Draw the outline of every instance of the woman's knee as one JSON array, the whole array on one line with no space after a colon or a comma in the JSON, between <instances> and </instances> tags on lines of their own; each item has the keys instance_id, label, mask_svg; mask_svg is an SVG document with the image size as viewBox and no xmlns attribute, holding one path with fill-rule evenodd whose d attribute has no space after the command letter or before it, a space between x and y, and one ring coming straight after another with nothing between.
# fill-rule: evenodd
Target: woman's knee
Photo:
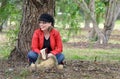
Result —
<instances>
[{"instance_id":1,"label":"woman's knee","mask_svg":"<svg viewBox=\"0 0 120 79\"><path fill-rule=\"evenodd\" d=\"M61 57L64 61L65 58L66 57L62 54L61 53Z\"/></svg>"},{"instance_id":2,"label":"woman's knee","mask_svg":"<svg viewBox=\"0 0 120 79\"><path fill-rule=\"evenodd\" d=\"M61 63L65 58L63 54L61 53L59 54L57 54L56 57L58 61L58 63Z\"/></svg>"},{"instance_id":3,"label":"woman's knee","mask_svg":"<svg viewBox=\"0 0 120 79\"><path fill-rule=\"evenodd\" d=\"M38 54L32 51L28 52L27 58L28 56L28 58L37 59L38 55Z\"/></svg>"},{"instance_id":4,"label":"woman's knee","mask_svg":"<svg viewBox=\"0 0 120 79\"><path fill-rule=\"evenodd\" d=\"M63 59L65 58L63 54L61 53L57 55L58 58Z\"/></svg>"}]
</instances>

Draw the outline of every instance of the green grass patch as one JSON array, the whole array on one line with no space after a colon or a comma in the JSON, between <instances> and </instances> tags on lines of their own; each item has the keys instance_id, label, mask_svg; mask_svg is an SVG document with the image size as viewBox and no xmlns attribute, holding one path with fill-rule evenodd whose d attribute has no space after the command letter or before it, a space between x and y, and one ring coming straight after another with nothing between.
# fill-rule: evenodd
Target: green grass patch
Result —
<instances>
[{"instance_id":1,"label":"green grass patch","mask_svg":"<svg viewBox=\"0 0 120 79\"><path fill-rule=\"evenodd\" d=\"M116 29L120 30L120 20L116 20L114 29Z\"/></svg>"},{"instance_id":2,"label":"green grass patch","mask_svg":"<svg viewBox=\"0 0 120 79\"><path fill-rule=\"evenodd\" d=\"M120 24L120 20L116 20L115 24L116 22L116 24Z\"/></svg>"},{"instance_id":3,"label":"green grass patch","mask_svg":"<svg viewBox=\"0 0 120 79\"><path fill-rule=\"evenodd\" d=\"M120 61L120 53L119 55L120 50L118 49L110 49L106 50L102 49L94 49L90 48L92 49L87 48L85 49L73 48L69 48L65 47L64 50L64 54L66 58L66 60L75 60L73 59L83 60L94 61L96 57L97 59L97 61Z\"/></svg>"},{"instance_id":4,"label":"green grass patch","mask_svg":"<svg viewBox=\"0 0 120 79\"><path fill-rule=\"evenodd\" d=\"M110 39L109 42L109 43L116 44L120 44L120 41L118 40L114 40Z\"/></svg>"},{"instance_id":5,"label":"green grass patch","mask_svg":"<svg viewBox=\"0 0 120 79\"><path fill-rule=\"evenodd\" d=\"M7 59L12 49L12 48L7 45L1 45L0 48L0 58L2 58Z\"/></svg>"}]
</instances>

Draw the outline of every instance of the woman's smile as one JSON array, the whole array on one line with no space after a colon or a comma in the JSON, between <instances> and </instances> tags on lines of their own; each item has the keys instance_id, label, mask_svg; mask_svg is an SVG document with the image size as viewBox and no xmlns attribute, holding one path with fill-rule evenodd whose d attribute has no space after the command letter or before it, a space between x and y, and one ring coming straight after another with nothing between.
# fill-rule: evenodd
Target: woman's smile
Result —
<instances>
[{"instance_id":1,"label":"woman's smile","mask_svg":"<svg viewBox=\"0 0 120 79\"><path fill-rule=\"evenodd\" d=\"M41 30L43 30L43 31L48 29L51 25L51 23L42 21L40 21L39 24Z\"/></svg>"}]
</instances>

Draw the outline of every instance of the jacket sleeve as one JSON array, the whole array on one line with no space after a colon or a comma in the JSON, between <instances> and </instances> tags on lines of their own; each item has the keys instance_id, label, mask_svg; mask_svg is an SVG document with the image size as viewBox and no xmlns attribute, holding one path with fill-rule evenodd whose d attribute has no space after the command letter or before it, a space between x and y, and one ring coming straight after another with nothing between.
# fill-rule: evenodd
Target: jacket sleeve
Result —
<instances>
[{"instance_id":1,"label":"jacket sleeve","mask_svg":"<svg viewBox=\"0 0 120 79\"><path fill-rule=\"evenodd\" d=\"M38 46L39 42L39 33L38 35L37 31L35 31L32 38L32 46L31 44L32 51L33 51L39 54L40 53L39 50L40 52L39 48L39 44Z\"/></svg>"},{"instance_id":2,"label":"jacket sleeve","mask_svg":"<svg viewBox=\"0 0 120 79\"><path fill-rule=\"evenodd\" d=\"M55 40L56 46L55 44L55 49L50 52L55 55L62 52L63 51L63 47L61 37L59 32L56 32L55 36Z\"/></svg>"}]
</instances>

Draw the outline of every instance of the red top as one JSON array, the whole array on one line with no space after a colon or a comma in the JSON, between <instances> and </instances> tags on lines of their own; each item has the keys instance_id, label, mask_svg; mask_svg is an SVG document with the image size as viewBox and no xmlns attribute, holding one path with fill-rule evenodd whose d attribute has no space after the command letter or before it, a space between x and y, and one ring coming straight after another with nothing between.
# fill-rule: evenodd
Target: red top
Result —
<instances>
[{"instance_id":1,"label":"red top","mask_svg":"<svg viewBox=\"0 0 120 79\"><path fill-rule=\"evenodd\" d=\"M50 45L52 50L51 53L55 55L62 52L63 48L62 42L60 34L56 29L52 29L50 32ZM31 46L33 51L39 54L41 49L42 49L44 42L44 34L42 30L38 29L36 30L35 31L33 35L32 41L32 45Z\"/></svg>"}]
</instances>

